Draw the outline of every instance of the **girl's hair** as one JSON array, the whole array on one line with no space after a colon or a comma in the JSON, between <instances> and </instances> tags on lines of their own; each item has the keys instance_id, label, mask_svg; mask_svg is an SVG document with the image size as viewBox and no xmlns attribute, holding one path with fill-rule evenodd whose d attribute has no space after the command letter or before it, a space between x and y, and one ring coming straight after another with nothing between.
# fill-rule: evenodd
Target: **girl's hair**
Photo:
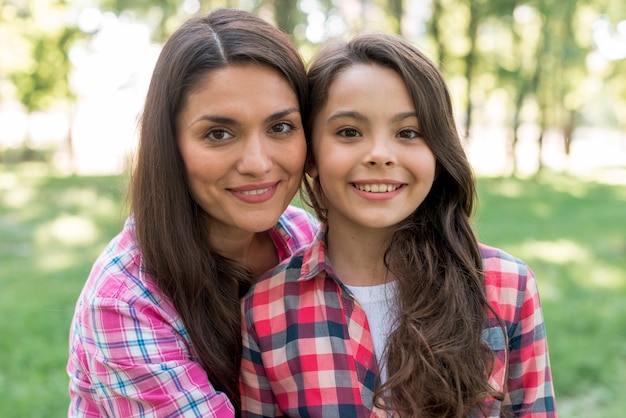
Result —
<instances>
[{"instance_id":1,"label":"girl's hair","mask_svg":"<svg viewBox=\"0 0 626 418\"><path fill-rule=\"evenodd\" d=\"M238 383L241 342L239 298L246 292L253 277L244 266L218 255L208 244L208 231L201 219L201 209L191 196L184 163L177 145L175 119L184 106L189 92L211 71L233 65L256 63L270 66L282 74L298 97L303 121L307 116L308 94L303 61L287 35L253 14L235 9L218 9L205 16L194 17L185 22L167 41L157 62L148 91L140 126L140 138L136 164L130 186L131 209L135 219L137 240L144 258L145 267L153 276L157 286L171 301L180 315L199 361L217 391L225 392L238 412L240 408Z\"/></svg>"},{"instance_id":2,"label":"girl's hair","mask_svg":"<svg viewBox=\"0 0 626 418\"><path fill-rule=\"evenodd\" d=\"M488 397L502 398L502 394L491 388L488 382L494 359L493 354L482 339L482 332L491 308L485 295L481 253L470 223L476 197L474 177L456 129L450 97L441 73L430 60L407 41L397 36L378 34L363 34L346 43L338 42L329 44L320 50L310 66L308 76L311 110L307 123L307 141L311 141L314 119L327 101L331 84L340 72L356 64L377 65L395 70L403 79L415 107L421 133L436 157L436 177L431 190L420 207L397 227L385 256L385 264L397 280L398 316L384 353L389 379L375 391L375 406L396 411L401 417L466 417L469 411L483 407ZM305 185L309 202L321 219L325 221L327 214L319 179L307 178Z\"/></svg>"}]
</instances>

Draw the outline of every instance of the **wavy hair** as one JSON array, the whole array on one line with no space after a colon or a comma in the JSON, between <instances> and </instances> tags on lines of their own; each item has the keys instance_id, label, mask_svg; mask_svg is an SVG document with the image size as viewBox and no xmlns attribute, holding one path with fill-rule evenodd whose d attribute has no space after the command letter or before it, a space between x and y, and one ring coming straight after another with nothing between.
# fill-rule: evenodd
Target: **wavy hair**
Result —
<instances>
[{"instance_id":1,"label":"wavy hair","mask_svg":"<svg viewBox=\"0 0 626 418\"><path fill-rule=\"evenodd\" d=\"M208 232L201 219L201 209L191 196L183 160L176 141L175 118L184 106L189 92L211 71L235 64L258 63L272 67L282 74L298 97L302 116L306 118L308 102L305 68L302 59L286 34L253 14L235 9L217 9L209 14L191 18L175 31L165 44L156 64L149 88L140 125L140 138L135 166L130 185L130 205L135 219L137 240L144 258L145 267L153 276L157 286L171 301L181 317L196 354L214 387L228 396L236 410L240 410L238 383L241 342L239 297L246 293L253 275L242 265L218 255L208 244Z\"/></svg>"},{"instance_id":2,"label":"wavy hair","mask_svg":"<svg viewBox=\"0 0 626 418\"><path fill-rule=\"evenodd\" d=\"M436 176L433 186L423 203L397 227L385 256L385 264L397 281L396 299L398 315L385 349L384 357L389 379L375 391L374 400L376 407L394 411L401 417L463 417L476 408L482 408L489 397L502 398L503 394L491 388L488 381L495 357L481 337L490 310L495 315L486 298L480 250L470 222L476 199L475 181L456 128L450 97L441 73L425 55L403 38L384 34L363 34L347 42L332 42L320 50L310 65L308 79L311 109L306 125L308 142L313 136L313 120L327 102L330 87L337 74L349 67L358 64L377 65L394 70L402 77L415 107L422 134L436 158ZM325 220L327 215L319 179L307 177L305 183L308 200L320 219Z\"/></svg>"}]
</instances>

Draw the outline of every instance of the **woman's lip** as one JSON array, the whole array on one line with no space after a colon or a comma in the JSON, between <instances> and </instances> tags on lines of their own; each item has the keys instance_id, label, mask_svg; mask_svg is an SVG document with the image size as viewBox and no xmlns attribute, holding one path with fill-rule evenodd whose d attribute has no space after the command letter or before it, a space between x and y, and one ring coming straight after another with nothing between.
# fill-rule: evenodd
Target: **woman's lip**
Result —
<instances>
[{"instance_id":1,"label":"woman's lip","mask_svg":"<svg viewBox=\"0 0 626 418\"><path fill-rule=\"evenodd\" d=\"M232 192L239 193L243 193L269 189L277 185L278 181L273 182L268 182L253 184L248 184L236 187L228 188Z\"/></svg>"},{"instance_id":2,"label":"woman's lip","mask_svg":"<svg viewBox=\"0 0 626 418\"><path fill-rule=\"evenodd\" d=\"M271 199L276 193L278 182L273 182L267 183L246 185L233 188L228 189L234 197L246 203L263 203Z\"/></svg>"}]
</instances>

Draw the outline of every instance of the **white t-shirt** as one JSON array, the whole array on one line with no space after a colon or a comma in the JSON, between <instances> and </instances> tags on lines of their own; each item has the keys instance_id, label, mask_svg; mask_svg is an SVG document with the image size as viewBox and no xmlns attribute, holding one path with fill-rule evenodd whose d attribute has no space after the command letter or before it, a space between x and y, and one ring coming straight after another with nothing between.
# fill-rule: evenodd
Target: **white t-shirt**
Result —
<instances>
[{"instance_id":1,"label":"white t-shirt","mask_svg":"<svg viewBox=\"0 0 626 418\"><path fill-rule=\"evenodd\" d=\"M395 303L396 282L394 281L379 285L369 286L346 286L352 293L366 313L366 315L372 336L375 354L380 368L381 383L387 379L386 366L382 359L383 352L387 342L387 338L391 331L392 326L397 314Z\"/></svg>"}]
</instances>

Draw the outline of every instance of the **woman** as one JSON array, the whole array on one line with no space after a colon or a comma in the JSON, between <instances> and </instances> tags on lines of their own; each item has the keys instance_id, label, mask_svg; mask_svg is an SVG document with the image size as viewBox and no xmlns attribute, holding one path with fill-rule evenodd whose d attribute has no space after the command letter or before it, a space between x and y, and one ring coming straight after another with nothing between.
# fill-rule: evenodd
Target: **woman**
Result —
<instances>
[{"instance_id":1,"label":"woman","mask_svg":"<svg viewBox=\"0 0 626 418\"><path fill-rule=\"evenodd\" d=\"M191 18L168 39L158 60L146 98L135 170L130 184L131 214L119 235L113 239L95 263L76 306L70 337L70 355L67 368L70 379L70 416L176 416L233 417L239 409L238 378L241 344L239 298L246 292L252 280L312 240L317 224L304 211L288 206L301 181L306 151L302 122L307 112L307 93L305 69L299 55L285 34L249 12L221 8L204 17Z\"/></svg>"}]
</instances>

